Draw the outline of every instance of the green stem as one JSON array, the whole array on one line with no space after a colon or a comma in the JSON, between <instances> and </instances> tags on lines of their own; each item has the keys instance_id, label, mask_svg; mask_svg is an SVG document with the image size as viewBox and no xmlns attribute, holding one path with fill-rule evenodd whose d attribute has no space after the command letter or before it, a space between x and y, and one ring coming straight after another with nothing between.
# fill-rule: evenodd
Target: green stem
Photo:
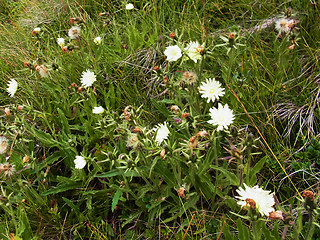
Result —
<instances>
[{"instance_id":1,"label":"green stem","mask_svg":"<svg viewBox=\"0 0 320 240\"><path fill-rule=\"evenodd\" d=\"M257 222L255 219L253 222L252 220L253 230L253 238L254 240L258 240L259 238L258 239L257 226Z\"/></svg>"},{"instance_id":2,"label":"green stem","mask_svg":"<svg viewBox=\"0 0 320 240\"><path fill-rule=\"evenodd\" d=\"M312 240L314 230L314 226L316 225L313 224L314 218L312 213L311 211L307 214L309 215L308 228L307 233L305 239L308 240Z\"/></svg>"}]
</instances>

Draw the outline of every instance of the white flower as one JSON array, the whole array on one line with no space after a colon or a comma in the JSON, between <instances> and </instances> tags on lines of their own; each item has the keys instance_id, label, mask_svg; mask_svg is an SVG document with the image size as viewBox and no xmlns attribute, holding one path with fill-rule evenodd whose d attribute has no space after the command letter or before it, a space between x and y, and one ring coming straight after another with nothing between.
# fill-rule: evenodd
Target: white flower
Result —
<instances>
[{"instance_id":1,"label":"white flower","mask_svg":"<svg viewBox=\"0 0 320 240\"><path fill-rule=\"evenodd\" d=\"M96 75L94 74L95 73L89 70L84 71L86 72L82 72L81 80L82 86L86 88L92 86L92 85L96 80Z\"/></svg>"},{"instance_id":2,"label":"white flower","mask_svg":"<svg viewBox=\"0 0 320 240\"><path fill-rule=\"evenodd\" d=\"M289 32L290 29L289 26L291 24L295 21L284 18L280 18L282 19L278 19L275 23L275 27L279 32L280 33L284 32L285 33Z\"/></svg>"},{"instance_id":3,"label":"white flower","mask_svg":"<svg viewBox=\"0 0 320 240\"><path fill-rule=\"evenodd\" d=\"M165 56L166 56L168 61L170 62L178 60L182 55L181 50L179 47L180 46L175 45L174 46L170 46L166 47L166 48L164 52Z\"/></svg>"},{"instance_id":4,"label":"white flower","mask_svg":"<svg viewBox=\"0 0 320 240\"><path fill-rule=\"evenodd\" d=\"M64 47L65 43L65 42L64 38L57 38L57 42L58 44L61 48Z\"/></svg>"},{"instance_id":5,"label":"white flower","mask_svg":"<svg viewBox=\"0 0 320 240\"><path fill-rule=\"evenodd\" d=\"M235 197L239 199L240 200L236 203L243 207L247 206L249 201L253 200L255 203L256 210L261 213L261 215L269 216L269 213L274 211L274 208L272 207L275 203L273 195L274 194L269 191L263 190L264 189L257 187L259 186L249 187L245 184L244 185L245 188L238 188L237 193L241 196Z\"/></svg>"},{"instance_id":6,"label":"white flower","mask_svg":"<svg viewBox=\"0 0 320 240\"><path fill-rule=\"evenodd\" d=\"M100 106L98 107L94 107L92 111L94 114L102 114L104 112L104 108Z\"/></svg>"},{"instance_id":7,"label":"white flower","mask_svg":"<svg viewBox=\"0 0 320 240\"><path fill-rule=\"evenodd\" d=\"M203 83L202 83L199 88L200 89L201 97L203 98L207 98L207 101L209 104L210 100L213 102L220 97L224 95L224 88L221 88L221 83L215 80L215 78L212 79L210 78L205 80L207 81Z\"/></svg>"},{"instance_id":8,"label":"white flower","mask_svg":"<svg viewBox=\"0 0 320 240\"><path fill-rule=\"evenodd\" d=\"M80 27L76 26L74 26L70 28L68 32L69 37L72 39L76 39L80 37L80 33L81 31Z\"/></svg>"},{"instance_id":9,"label":"white flower","mask_svg":"<svg viewBox=\"0 0 320 240\"><path fill-rule=\"evenodd\" d=\"M3 154L7 152L9 146L8 139L6 137L2 136L0 136L0 154Z\"/></svg>"},{"instance_id":10,"label":"white flower","mask_svg":"<svg viewBox=\"0 0 320 240\"><path fill-rule=\"evenodd\" d=\"M85 167L86 163L85 159L81 156L76 156L75 160L74 161L76 170L77 169L83 169Z\"/></svg>"},{"instance_id":11,"label":"white flower","mask_svg":"<svg viewBox=\"0 0 320 240\"><path fill-rule=\"evenodd\" d=\"M100 36L99 36L94 39L94 43L97 45L101 44L102 40Z\"/></svg>"},{"instance_id":12,"label":"white flower","mask_svg":"<svg viewBox=\"0 0 320 240\"><path fill-rule=\"evenodd\" d=\"M17 90L18 84L16 81L17 80L11 79L10 80L8 84L7 92L9 93L10 97L13 97Z\"/></svg>"},{"instance_id":13,"label":"white flower","mask_svg":"<svg viewBox=\"0 0 320 240\"><path fill-rule=\"evenodd\" d=\"M224 129L227 129L229 125L233 122L234 118L234 115L232 110L230 110L227 104L223 107L221 103L218 104L218 109L213 107L214 108L209 109L210 113L210 115L212 119L207 122L214 125L218 125L218 126L217 130L220 131Z\"/></svg>"},{"instance_id":14,"label":"white flower","mask_svg":"<svg viewBox=\"0 0 320 240\"><path fill-rule=\"evenodd\" d=\"M34 35L38 34L41 30L41 28L37 27L33 29L32 34Z\"/></svg>"},{"instance_id":15,"label":"white flower","mask_svg":"<svg viewBox=\"0 0 320 240\"><path fill-rule=\"evenodd\" d=\"M127 9L125 10L132 10L134 7L135 6L131 3L127 4L126 4L125 8Z\"/></svg>"},{"instance_id":16,"label":"white flower","mask_svg":"<svg viewBox=\"0 0 320 240\"><path fill-rule=\"evenodd\" d=\"M159 146L163 141L163 140L167 139L167 138L169 134L170 133L166 122L162 123L164 124L160 124L154 128L153 129L156 134L156 141L158 144Z\"/></svg>"},{"instance_id":17,"label":"white flower","mask_svg":"<svg viewBox=\"0 0 320 240\"><path fill-rule=\"evenodd\" d=\"M185 50L187 54L190 58L191 59L192 59L196 64L199 59L200 61L202 57L201 52L203 52L203 46L200 45L197 41L195 42L191 41L184 50Z\"/></svg>"}]
</instances>

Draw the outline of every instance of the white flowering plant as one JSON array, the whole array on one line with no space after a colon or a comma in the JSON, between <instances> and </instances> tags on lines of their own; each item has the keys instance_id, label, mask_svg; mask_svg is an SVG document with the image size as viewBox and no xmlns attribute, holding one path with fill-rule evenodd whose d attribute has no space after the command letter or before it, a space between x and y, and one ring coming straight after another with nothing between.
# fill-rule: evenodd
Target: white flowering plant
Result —
<instances>
[{"instance_id":1,"label":"white flowering plant","mask_svg":"<svg viewBox=\"0 0 320 240\"><path fill-rule=\"evenodd\" d=\"M275 7L270 3L248 5L241 3L224 1L218 4L208 1L161 1L146 1L123 2L91 1L52 1L33 2L28 6L22 1L7 2L0 17L1 43L0 154L0 238L29 239L103 239L107 238L136 239L203 239L212 236L221 239L273 239L305 237L309 239L319 237L316 220L318 215L317 195L309 191L316 189L319 159L318 122L318 95L317 32L318 26L316 6L309 4L303 11L303 20L295 11L271 17L269 11L260 16L261 12ZM297 44L297 34L301 30L304 44ZM233 27L220 29L220 25ZM240 25L234 27L234 20Z\"/></svg>"}]
</instances>

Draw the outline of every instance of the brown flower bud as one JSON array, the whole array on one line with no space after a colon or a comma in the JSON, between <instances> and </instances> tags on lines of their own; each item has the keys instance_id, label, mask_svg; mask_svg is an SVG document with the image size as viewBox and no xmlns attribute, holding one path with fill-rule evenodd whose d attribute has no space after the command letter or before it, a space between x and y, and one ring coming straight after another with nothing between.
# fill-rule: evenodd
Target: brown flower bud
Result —
<instances>
[{"instance_id":1,"label":"brown flower bud","mask_svg":"<svg viewBox=\"0 0 320 240\"><path fill-rule=\"evenodd\" d=\"M69 24L75 24L83 22L80 18L76 17L72 18L69 18Z\"/></svg>"},{"instance_id":2,"label":"brown flower bud","mask_svg":"<svg viewBox=\"0 0 320 240\"><path fill-rule=\"evenodd\" d=\"M25 61L24 63L24 67L26 67L30 68L31 66L31 64L29 62Z\"/></svg>"},{"instance_id":3,"label":"brown flower bud","mask_svg":"<svg viewBox=\"0 0 320 240\"><path fill-rule=\"evenodd\" d=\"M168 77L166 75L163 79L163 80L165 84L168 83Z\"/></svg>"},{"instance_id":4,"label":"brown flower bud","mask_svg":"<svg viewBox=\"0 0 320 240\"><path fill-rule=\"evenodd\" d=\"M302 195L306 200L307 201L311 202L312 201L313 201L315 197L313 192L309 190L305 190Z\"/></svg>"},{"instance_id":5,"label":"brown flower bud","mask_svg":"<svg viewBox=\"0 0 320 240\"><path fill-rule=\"evenodd\" d=\"M138 128L137 126L131 131L134 133L141 133L142 132L139 126Z\"/></svg>"},{"instance_id":6,"label":"brown flower bud","mask_svg":"<svg viewBox=\"0 0 320 240\"><path fill-rule=\"evenodd\" d=\"M182 113L181 118L186 118L190 116L190 114L188 113Z\"/></svg>"},{"instance_id":7,"label":"brown flower bud","mask_svg":"<svg viewBox=\"0 0 320 240\"><path fill-rule=\"evenodd\" d=\"M77 87L77 85L74 81L73 83L71 83L72 88L73 87Z\"/></svg>"},{"instance_id":8,"label":"brown flower bud","mask_svg":"<svg viewBox=\"0 0 320 240\"><path fill-rule=\"evenodd\" d=\"M23 157L22 162L25 163L29 162L29 157L27 155Z\"/></svg>"},{"instance_id":9,"label":"brown flower bud","mask_svg":"<svg viewBox=\"0 0 320 240\"><path fill-rule=\"evenodd\" d=\"M18 105L17 108L18 111L22 110L24 107L23 105Z\"/></svg>"},{"instance_id":10,"label":"brown flower bud","mask_svg":"<svg viewBox=\"0 0 320 240\"><path fill-rule=\"evenodd\" d=\"M98 14L100 15L99 16L109 15L108 14L108 12L102 12Z\"/></svg>"},{"instance_id":11,"label":"brown flower bud","mask_svg":"<svg viewBox=\"0 0 320 240\"><path fill-rule=\"evenodd\" d=\"M172 31L169 35L170 38L172 39L176 37L176 34L173 32Z\"/></svg>"},{"instance_id":12,"label":"brown flower bud","mask_svg":"<svg viewBox=\"0 0 320 240\"><path fill-rule=\"evenodd\" d=\"M293 50L295 48L296 44L294 43L288 47L288 49Z\"/></svg>"},{"instance_id":13,"label":"brown flower bud","mask_svg":"<svg viewBox=\"0 0 320 240\"><path fill-rule=\"evenodd\" d=\"M78 92L82 92L84 89L84 87L82 86L80 87L78 87Z\"/></svg>"},{"instance_id":14,"label":"brown flower bud","mask_svg":"<svg viewBox=\"0 0 320 240\"><path fill-rule=\"evenodd\" d=\"M161 70L160 69L160 67L158 66L154 66L152 69L152 70L157 71Z\"/></svg>"},{"instance_id":15,"label":"brown flower bud","mask_svg":"<svg viewBox=\"0 0 320 240\"><path fill-rule=\"evenodd\" d=\"M184 193L185 192L185 188L181 187L178 191L177 189L178 196L183 197L181 198L185 198L186 197Z\"/></svg>"},{"instance_id":16,"label":"brown flower bud","mask_svg":"<svg viewBox=\"0 0 320 240\"><path fill-rule=\"evenodd\" d=\"M270 220L274 220L278 219L280 220L284 220L283 213L280 211L274 211L269 213L269 218Z\"/></svg>"},{"instance_id":17,"label":"brown flower bud","mask_svg":"<svg viewBox=\"0 0 320 240\"><path fill-rule=\"evenodd\" d=\"M163 150L160 152L160 156L163 160L165 156L165 149L161 149Z\"/></svg>"},{"instance_id":18,"label":"brown flower bud","mask_svg":"<svg viewBox=\"0 0 320 240\"><path fill-rule=\"evenodd\" d=\"M6 116L9 116L10 114L10 109L9 108L5 108L4 111Z\"/></svg>"},{"instance_id":19,"label":"brown flower bud","mask_svg":"<svg viewBox=\"0 0 320 240\"><path fill-rule=\"evenodd\" d=\"M176 105L172 105L174 106L171 106L170 110L175 112L177 115L178 110L179 112L179 107Z\"/></svg>"},{"instance_id":20,"label":"brown flower bud","mask_svg":"<svg viewBox=\"0 0 320 240\"><path fill-rule=\"evenodd\" d=\"M229 33L229 37L228 35L229 40L230 40L234 39L235 35L235 33Z\"/></svg>"},{"instance_id":21,"label":"brown flower bud","mask_svg":"<svg viewBox=\"0 0 320 240\"><path fill-rule=\"evenodd\" d=\"M204 137L208 136L208 132L204 130L202 130L198 132L197 135L199 137Z\"/></svg>"},{"instance_id":22,"label":"brown flower bud","mask_svg":"<svg viewBox=\"0 0 320 240\"><path fill-rule=\"evenodd\" d=\"M68 52L69 48L68 50L68 46L65 46L61 48L62 52Z\"/></svg>"}]
</instances>

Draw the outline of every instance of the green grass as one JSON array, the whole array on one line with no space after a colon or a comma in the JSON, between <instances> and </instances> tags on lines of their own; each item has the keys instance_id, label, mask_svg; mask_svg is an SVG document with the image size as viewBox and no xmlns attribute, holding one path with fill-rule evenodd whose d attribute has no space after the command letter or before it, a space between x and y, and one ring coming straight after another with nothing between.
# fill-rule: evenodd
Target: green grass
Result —
<instances>
[{"instance_id":1,"label":"green grass","mask_svg":"<svg viewBox=\"0 0 320 240\"><path fill-rule=\"evenodd\" d=\"M185 1L145 0L133 0L134 10L125 10L126 2L106 0L48 1L38 0L12 1L0 1L0 92L0 134L9 140L9 149L0 155L0 162L6 166L13 165L16 170L10 176L0 167L1 188L0 197L0 239L274 239L279 239L287 227L286 239L317 239L320 234L318 226L310 227L312 216L317 223L319 208L310 211L308 200L301 197L303 190L317 191L319 164L318 55L319 35L319 6L311 1L263 1L233 0L221 1L189 0ZM250 211L242 210L236 201L237 190L243 182L250 186L258 185L275 193L279 203L274 206L285 214L286 221L256 221ZM205 42L203 59L196 63L184 56L175 62L168 62L163 54L167 46L179 45L183 49L191 41ZM217 102L229 105L236 117L231 126L222 132L208 122L210 108L219 106ZM199 95L199 88L206 78L215 78L225 89L224 97L209 103ZM278 35L273 22L287 14L297 22L288 36ZM153 127L166 121L170 131L166 140L158 145ZM88 69L94 72L97 78L92 87L81 89L81 74ZM77 18L81 33L81 38L73 40L68 37L70 18ZM17 91L13 98L6 93L10 78L19 82ZM85 169L74 169L74 158L80 155L87 161ZM197 80L193 85L182 79L186 71L197 73ZM65 38L69 50L63 51L56 41L59 36ZM41 77L36 66L44 65L49 71L49 77ZM101 114L94 114L91 109L101 105L106 111ZM103 39L100 45L93 43L97 35ZM41 27L39 34L31 34L35 27ZM230 32L236 33L234 40L228 38ZM209 135L197 136L204 129ZM5 108L11 109L8 116L4 115ZM175 32L176 38L169 38L170 32ZM174 104L180 109L174 111L170 109Z\"/></svg>"}]
</instances>

